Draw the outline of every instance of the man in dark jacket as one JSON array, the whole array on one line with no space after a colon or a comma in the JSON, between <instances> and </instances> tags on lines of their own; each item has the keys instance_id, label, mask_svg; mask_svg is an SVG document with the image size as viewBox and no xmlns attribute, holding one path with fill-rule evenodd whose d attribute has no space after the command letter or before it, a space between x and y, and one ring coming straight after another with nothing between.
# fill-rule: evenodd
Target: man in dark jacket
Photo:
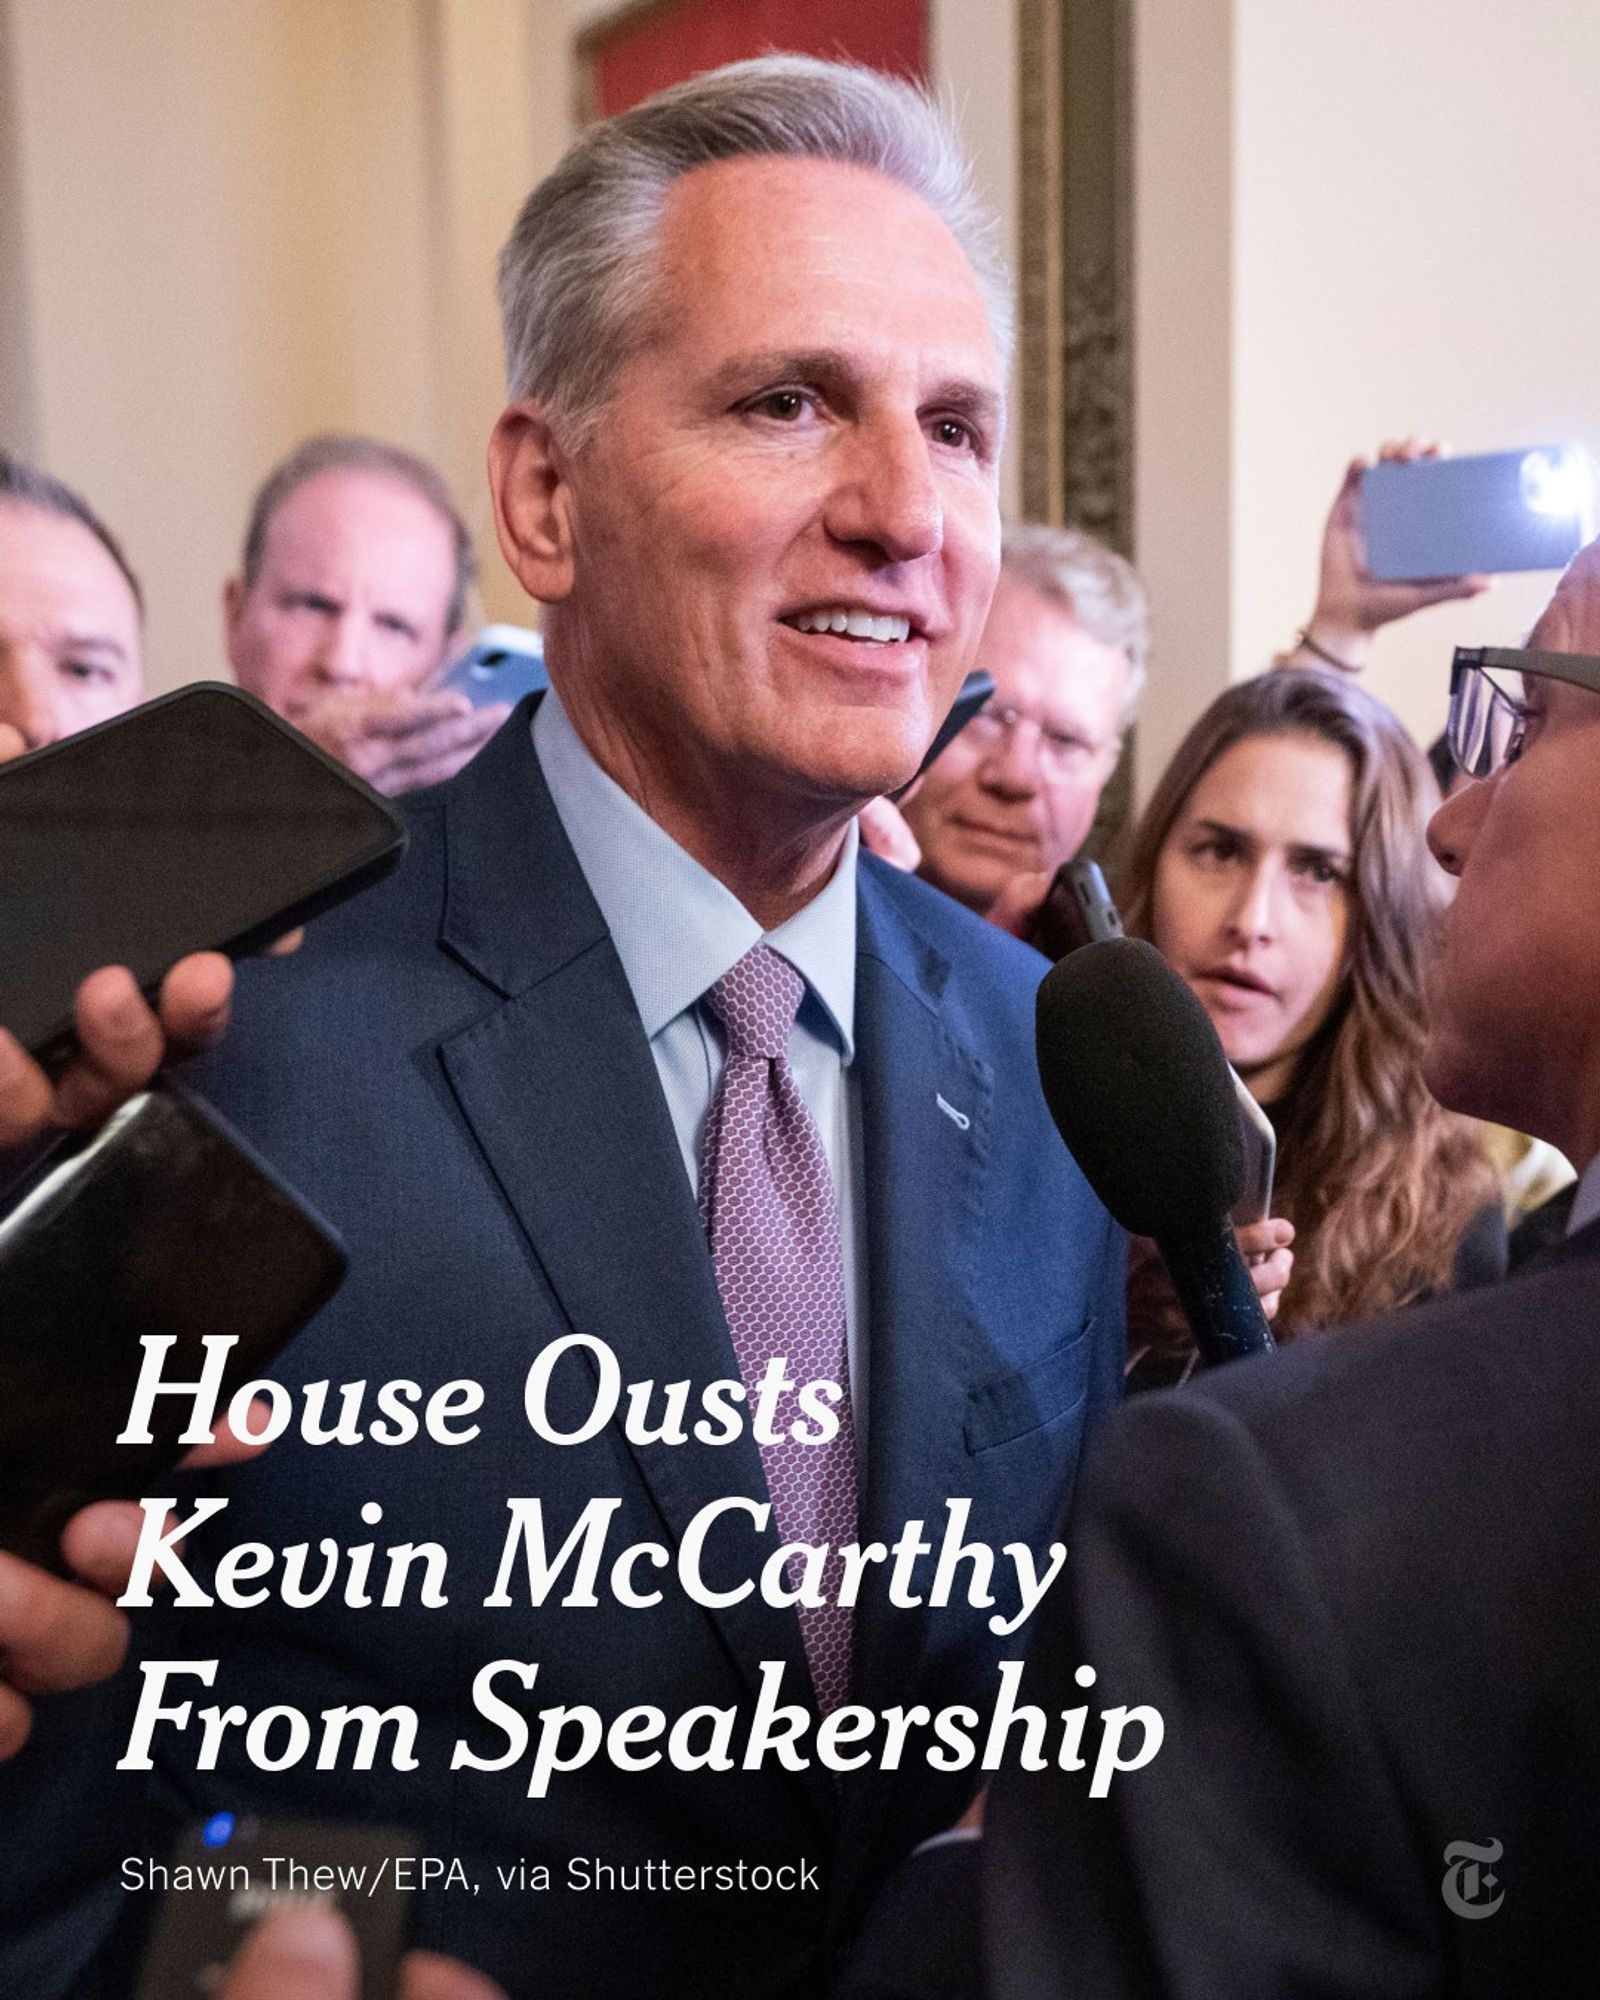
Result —
<instances>
[{"instance_id":1,"label":"man in dark jacket","mask_svg":"<svg viewBox=\"0 0 1600 2000\"><path fill-rule=\"evenodd\" d=\"M1600 1512L1594 1504L1600 1441L1600 720L1600 544L1590 545L1565 576L1523 656L1458 656L1452 683L1452 746L1473 778L1433 819L1433 851L1460 883L1437 965L1426 1073L1442 1102L1548 1138L1584 1167L1564 1242L1509 1283L1244 1365L1126 1409L1081 1481L1067 1576L1036 1622L1028 1695L1048 1710L1085 1702L1150 1704L1166 1724L1159 1754L1094 1799L1083 1771L1007 1771L992 1788L983 1835L925 1851L898 1882L849 1991L862 1997L983 1991L1004 2000L1161 1995L1176 2000L1421 2000L1421 1996L1589 1995L1600 1963L1600 1676Z\"/></svg>"}]
</instances>

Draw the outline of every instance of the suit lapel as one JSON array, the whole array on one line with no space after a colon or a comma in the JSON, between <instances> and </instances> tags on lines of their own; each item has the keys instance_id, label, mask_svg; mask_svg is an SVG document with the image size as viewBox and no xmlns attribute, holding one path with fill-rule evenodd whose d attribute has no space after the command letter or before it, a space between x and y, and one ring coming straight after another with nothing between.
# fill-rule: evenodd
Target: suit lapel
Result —
<instances>
[{"instance_id":1,"label":"suit lapel","mask_svg":"<svg viewBox=\"0 0 1600 2000\"><path fill-rule=\"evenodd\" d=\"M529 742L525 706L451 788L446 805L447 898L440 943L502 996L503 1004L444 1043L441 1058L461 1110L573 1329L605 1341L615 1355L624 1381L690 1378L696 1385L739 1375L705 1240L653 1059L621 964L566 838ZM629 1445L670 1536L678 1541L702 1506L732 1494L767 1497L758 1448L748 1432L726 1447ZM784 1660L788 1699L809 1686L796 1618L752 1592L742 1602L708 1612L745 1679L754 1687L761 1660Z\"/></svg>"},{"instance_id":2,"label":"suit lapel","mask_svg":"<svg viewBox=\"0 0 1600 2000\"><path fill-rule=\"evenodd\" d=\"M951 1031L939 1007L950 965L907 926L863 869L857 996L865 1206L869 1260L868 1448L862 1536L892 1545L908 1521L921 1519L935 1538L944 1522L946 1498L967 1492L969 1473L963 1419L980 1341L973 1291L993 1084L989 1065ZM858 1613L853 1699L878 1707L898 1701L917 1680L929 1620L893 1610L875 1593L864 1617Z\"/></svg>"}]
</instances>

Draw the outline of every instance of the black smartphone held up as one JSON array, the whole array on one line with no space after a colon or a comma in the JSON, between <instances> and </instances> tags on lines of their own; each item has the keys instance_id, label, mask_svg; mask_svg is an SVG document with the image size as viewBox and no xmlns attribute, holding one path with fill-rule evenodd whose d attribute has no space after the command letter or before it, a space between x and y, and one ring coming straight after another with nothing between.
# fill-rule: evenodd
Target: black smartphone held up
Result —
<instances>
[{"instance_id":1,"label":"black smartphone held up","mask_svg":"<svg viewBox=\"0 0 1600 2000\"><path fill-rule=\"evenodd\" d=\"M1361 518L1368 574L1379 580L1410 581L1470 574L1489 574L1563 567L1594 534L1594 473L1588 454L1570 444L1471 456L1381 462L1367 470L1361 481Z\"/></svg>"},{"instance_id":2,"label":"black smartphone held up","mask_svg":"<svg viewBox=\"0 0 1600 2000\"><path fill-rule=\"evenodd\" d=\"M441 1881L446 1863L433 1857L416 1857L414 1835L404 1829L335 1821L305 1822L262 1820L220 1812L189 1830L171 1857L171 1881L195 1885L167 1891L146 1958L136 2000L215 2000L235 1955L253 1926L278 1902L290 1899L327 1901L345 1917L356 1933L361 1963L360 2000L396 2000L408 1905L417 1888Z\"/></svg>"},{"instance_id":3,"label":"black smartphone held up","mask_svg":"<svg viewBox=\"0 0 1600 2000\"><path fill-rule=\"evenodd\" d=\"M94 1136L59 1150L40 1166L0 1225L0 1546L60 1572L59 1531L70 1515L92 1500L155 1493L180 1456L189 1407L184 1397L156 1397L149 1445L118 1444L144 1361L143 1336L173 1336L161 1368L167 1381L197 1381L206 1362L205 1335L236 1335L224 1375L219 1414L235 1388L252 1379L339 1287L347 1260L338 1239L211 1108L170 1083L129 1100Z\"/></svg>"},{"instance_id":4,"label":"black smartphone held up","mask_svg":"<svg viewBox=\"0 0 1600 2000\"><path fill-rule=\"evenodd\" d=\"M390 804L250 695L222 684L200 682L0 768L0 1023L48 1065L72 1049L71 1003L80 980L101 965L126 964L151 995L168 968L188 952L214 948L236 956L257 948L378 879L397 864L407 843L404 823Z\"/></svg>"},{"instance_id":5,"label":"black smartphone held up","mask_svg":"<svg viewBox=\"0 0 1600 2000\"><path fill-rule=\"evenodd\" d=\"M545 666L542 634L532 629L499 623L485 627L465 654L458 659L440 684L442 690L465 694L476 709L502 702L514 704L529 693L544 689L549 683Z\"/></svg>"},{"instance_id":6,"label":"black smartphone held up","mask_svg":"<svg viewBox=\"0 0 1600 2000\"><path fill-rule=\"evenodd\" d=\"M1029 930L1029 943L1056 962L1085 945L1123 936L1123 925L1098 862L1074 859L1059 866Z\"/></svg>"},{"instance_id":7,"label":"black smartphone held up","mask_svg":"<svg viewBox=\"0 0 1600 2000\"><path fill-rule=\"evenodd\" d=\"M995 687L992 677L982 670L974 670L966 675L954 703L936 734L913 778L889 796L892 802L898 803L993 696Z\"/></svg>"}]
</instances>

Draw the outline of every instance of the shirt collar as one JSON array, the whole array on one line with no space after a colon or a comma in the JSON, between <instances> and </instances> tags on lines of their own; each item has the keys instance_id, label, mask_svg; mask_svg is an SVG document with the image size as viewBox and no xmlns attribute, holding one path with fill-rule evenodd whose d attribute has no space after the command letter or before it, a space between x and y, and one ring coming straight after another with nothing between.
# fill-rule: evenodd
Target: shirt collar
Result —
<instances>
[{"instance_id":1,"label":"shirt collar","mask_svg":"<svg viewBox=\"0 0 1600 2000\"><path fill-rule=\"evenodd\" d=\"M1600 1154L1589 1164L1580 1178L1569 1217L1568 1234L1573 1233L1600 1217Z\"/></svg>"},{"instance_id":2,"label":"shirt collar","mask_svg":"<svg viewBox=\"0 0 1600 2000\"><path fill-rule=\"evenodd\" d=\"M648 1038L652 1040L764 937L760 927L731 891L674 841L593 759L551 687L537 705L531 728L535 752L562 824L615 945ZM853 1058L853 1010L855 985L857 828L852 821L833 876L809 904L765 937L806 979L809 997L820 1007L847 1066Z\"/></svg>"}]
</instances>

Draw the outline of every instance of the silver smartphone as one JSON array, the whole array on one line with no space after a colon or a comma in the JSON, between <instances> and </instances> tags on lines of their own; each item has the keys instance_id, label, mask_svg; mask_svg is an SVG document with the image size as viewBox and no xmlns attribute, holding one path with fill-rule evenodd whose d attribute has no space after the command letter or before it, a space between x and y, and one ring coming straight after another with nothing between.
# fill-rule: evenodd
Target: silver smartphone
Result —
<instances>
[{"instance_id":1,"label":"silver smartphone","mask_svg":"<svg viewBox=\"0 0 1600 2000\"><path fill-rule=\"evenodd\" d=\"M1270 1217L1276 1155L1276 1134L1270 1120L1247 1087L1230 1066L1230 1072L1241 1115L1246 1162L1243 1191L1232 1212L1232 1220L1241 1227L1263 1221Z\"/></svg>"},{"instance_id":2,"label":"silver smartphone","mask_svg":"<svg viewBox=\"0 0 1600 2000\"><path fill-rule=\"evenodd\" d=\"M1595 478L1592 463L1581 445L1563 444L1481 455L1379 463L1362 475L1361 514L1367 572L1376 579L1395 581L1561 568L1595 533Z\"/></svg>"}]
</instances>

